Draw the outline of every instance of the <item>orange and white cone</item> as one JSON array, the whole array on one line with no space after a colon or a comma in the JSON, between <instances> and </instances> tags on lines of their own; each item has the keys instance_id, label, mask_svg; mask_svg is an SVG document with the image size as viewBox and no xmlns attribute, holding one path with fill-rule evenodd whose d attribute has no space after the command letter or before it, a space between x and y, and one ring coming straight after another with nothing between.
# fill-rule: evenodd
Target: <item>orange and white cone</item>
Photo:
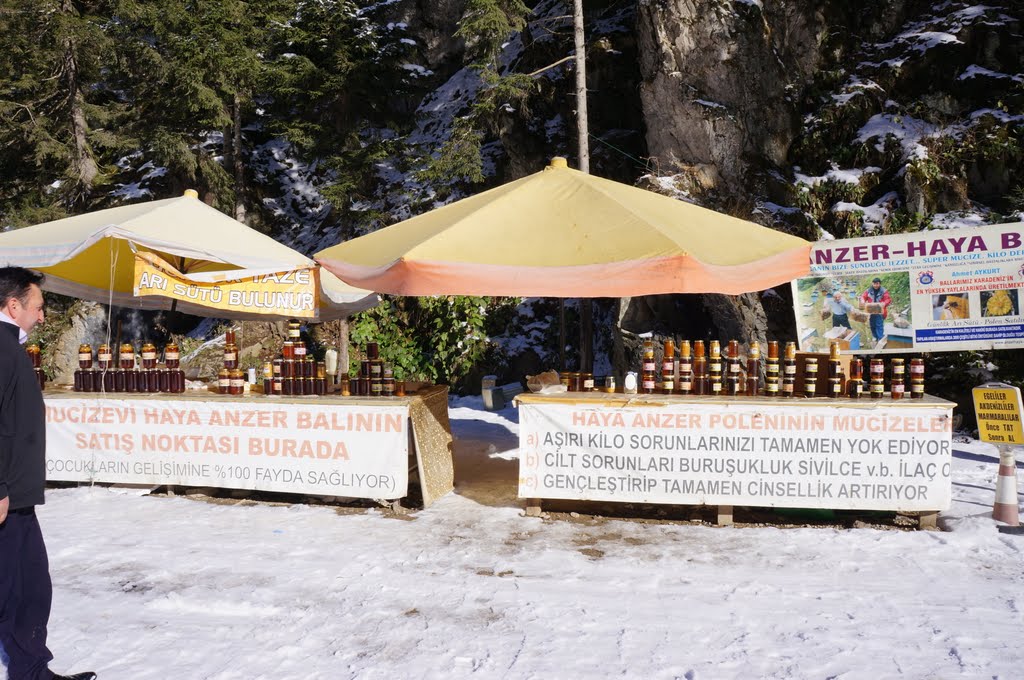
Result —
<instances>
[{"instance_id":1,"label":"orange and white cone","mask_svg":"<svg viewBox=\"0 0 1024 680\"><path fill-rule=\"evenodd\" d=\"M1020 526L1017 490L1016 469L1016 461L1012 449L1000 449L1000 462L996 486L995 500L992 515L995 520L1003 522L1010 526Z\"/></svg>"}]
</instances>

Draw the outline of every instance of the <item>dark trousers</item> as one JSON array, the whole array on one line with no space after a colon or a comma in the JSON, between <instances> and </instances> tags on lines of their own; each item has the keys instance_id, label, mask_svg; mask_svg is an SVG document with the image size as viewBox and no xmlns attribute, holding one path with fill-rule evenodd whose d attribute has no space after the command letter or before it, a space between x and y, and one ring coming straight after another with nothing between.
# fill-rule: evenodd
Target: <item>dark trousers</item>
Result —
<instances>
[{"instance_id":1,"label":"dark trousers","mask_svg":"<svg viewBox=\"0 0 1024 680\"><path fill-rule=\"evenodd\" d=\"M871 314L869 319L871 331L873 336L876 341L881 339L885 335L884 327L885 319L883 315L879 314Z\"/></svg>"},{"instance_id":2,"label":"dark trousers","mask_svg":"<svg viewBox=\"0 0 1024 680\"><path fill-rule=\"evenodd\" d=\"M53 676L46 666L53 657L46 645L47 627L51 606L52 590L47 553L38 521L33 508L11 511L5 522L0 525L0 643L7 657L9 680L49 680Z\"/></svg>"}]
</instances>

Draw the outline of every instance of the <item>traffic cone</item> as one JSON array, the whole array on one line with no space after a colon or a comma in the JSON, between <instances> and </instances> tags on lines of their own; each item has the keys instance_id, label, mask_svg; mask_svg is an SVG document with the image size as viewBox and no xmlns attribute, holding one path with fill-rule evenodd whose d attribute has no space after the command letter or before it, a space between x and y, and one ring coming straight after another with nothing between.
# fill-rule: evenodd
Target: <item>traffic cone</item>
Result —
<instances>
[{"instance_id":1,"label":"traffic cone","mask_svg":"<svg viewBox=\"0 0 1024 680\"><path fill-rule=\"evenodd\" d=\"M995 499L992 516L995 520L1003 522L1010 526L1020 526L1017 490L1016 469L1016 462L1012 448L1000 449L1000 462L996 486Z\"/></svg>"}]
</instances>

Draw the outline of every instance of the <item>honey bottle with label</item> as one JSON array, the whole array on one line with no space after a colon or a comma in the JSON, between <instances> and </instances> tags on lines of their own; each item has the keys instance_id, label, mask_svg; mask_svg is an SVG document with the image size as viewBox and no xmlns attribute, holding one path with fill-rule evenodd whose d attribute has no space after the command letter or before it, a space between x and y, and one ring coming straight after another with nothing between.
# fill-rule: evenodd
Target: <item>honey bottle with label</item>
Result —
<instances>
[{"instance_id":1,"label":"honey bottle with label","mask_svg":"<svg viewBox=\"0 0 1024 680\"><path fill-rule=\"evenodd\" d=\"M869 395L871 399L881 399L884 395L884 363L882 359L878 358L871 358L869 368L869 378L870 382L869 389Z\"/></svg>"},{"instance_id":2,"label":"honey bottle with label","mask_svg":"<svg viewBox=\"0 0 1024 680\"><path fill-rule=\"evenodd\" d=\"M723 367L720 342L717 340L710 341L708 368L708 372L709 394L716 396L721 396L723 388Z\"/></svg>"},{"instance_id":3,"label":"honey bottle with label","mask_svg":"<svg viewBox=\"0 0 1024 680\"><path fill-rule=\"evenodd\" d=\"M768 353L765 363L766 372L765 383L765 396L772 397L778 396L780 391L780 368L779 345L777 341L769 341L768 346Z\"/></svg>"},{"instance_id":4,"label":"honey bottle with label","mask_svg":"<svg viewBox=\"0 0 1024 680\"><path fill-rule=\"evenodd\" d=\"M741 361L739 355L739 345L737 340L730 340L727 345L726 358L725 393L730 396L737 396L741 391L742 380L741 373Z\"/></svg>"},{"instance_id":5,"label":"honey bottle with label","mask_svg":"<svg viewBox=\"0 0 1024 680\"><path fill-rule=\"evenodd\" d=\"M672 394L675 389L674 373L676 364L675 353L675 347L673 339L666 339L663 344L663 351L661 375L661 391L665 394Z\"/></svg>"},{"instance_id":6,"label":"honey bottle with label","mask_svg":"<svg viewBox=\"0 0 1024 680\"><path fill-rule=\"evenodd\" d=\"M165 366L170 369L180 369L180 352L178 344L173 341L166 343L164 350L164 358Z\"/></svg>"},{"instance_id":7,"label":"honey bottle with label","mask_svg":"<svg viewBox=\"0 0 1024 680\"><path fill-rule=\"evenodd\" d=\"M924 383L924 360L920 358L915 358L911 360L910 371L910 383L911 381L910 396L911 399L923 399L925 394Z\"/></svg>"},{"instance_id":8,"label":"honey bottle with label","mask_svg":"<svg viewBox=\"0 0 1024 680\"><path fill-rule=\"evenodd\" d=\"M758 396L760 390L761 356L760 346L758 341L751 341L748 352L746 371L746 380L745 393L749 396Z\"/></svg>"},{"instance_id":9,"label":"honey bottle with label","mask_svg":"<svg viewBox=\"0 0 1024 680\"><path fill-rule=\"evenodd\" d=\"M863 361L858 358L851 359L850 370L850 376L847 385L847 396L852 399L857 399L861 398L863 390Z\"/></svg>"},{"instance_id":10,"label":"honey bottle with label","mask_svg":"<svg viewBox=\"0 0 1024 680\"><path fill-rule=\"evenodd\" d=\"M679 347L679 372L678 393L685 395L689 395L693 390L693 363L691 355L691 350L689 341L683 340Z\"/></svg>"},{"instance_id":11,"label":"honey bottle with label","mask_svg":"<svg viewBox=\"0 0 1024 680\"><path fill-rule=\"evenodd\" d=\"M905 391L905 363L904 359L898 358L893 358L890 364L890 392L892 400L898 400L903 398Z\"/></svg>"},{"instance_id":12,"label":"honey bottle with label","mask_svg":"<svg viewBox=\"0 0 1024 680\"><path fill-rule=\"evenodd\" d=\"M793 342L787 342L785 346L783 364L782 387L782 397L793 397L795 393L795 387L797 367L796 356L796 344Z\"/></svg>"},{"instance_id":13,"label":"honey bottle with label","mask_svg":"<svg viewBox=\"0 0 1024 680\"><path fill-rule=\"evenodd\" d=\"M838 342L832 342L830 345L830 353L828 363L828 396L831 398L838 398L843 396L843 377L841 359L840 346Z\"/></svg>"},{"instance_id":14,"label":"honey bottle with label","mask_svg":"<svg viewBox=\"0 0 1024 680\"><path fill-rule=\"evenodd\" d=\"M641 376L641 387L640 392L648 394L653 394L656 390L656 363L654 355L654 348L652 340L648 339L643 341L643 352Z\"/></svg>"},{"instance_id":15,"label":"honey bottle with label","mask_svg":"<svg viewBox=\"0 0 1024 680\"><path fill-rule=\"evenodd\" d=\"M807 357L805 361L804 370L804 396L808 398L816 397L818 376L818 359L815 357Z\"/></svg>"},{"instance_id":16,"label":"honey bottle with label","mask_svg":"<svg viewBox=\"0 0 1024 680\"><path fill-rule=\"evenodd\" d=\"M698 339L694 344L693 375L693 390L696 395L706 395L709 391L707 369L707 361L704 341Z\"/></svg>"}]
</instances>

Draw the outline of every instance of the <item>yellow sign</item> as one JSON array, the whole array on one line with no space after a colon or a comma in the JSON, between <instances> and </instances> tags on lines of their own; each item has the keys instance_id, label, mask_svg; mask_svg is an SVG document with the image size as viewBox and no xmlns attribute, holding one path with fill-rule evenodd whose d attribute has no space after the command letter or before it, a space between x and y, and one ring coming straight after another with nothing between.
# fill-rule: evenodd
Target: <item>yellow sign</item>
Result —
<instances>
[{"instance_id":1,"label":"yellow sign","mask_svg":"<svg viewBox=\"0 0 1024 680\"><path fill-rule=\"evenodd\" d=\"M317 318L318 270L313 267L230 280L210 282L192 280L159 257L149 252L135 252L134 295L139 296L161 296L202 305L207 307L238 312L300 318Z\"/></svg>"},{"instance_id":2,"label":"yellow sign","mask_svg":"<svg viewBox=\"0 0 1024 680\"><path fill-rule=\"evenodd\" d=\"M1024 445L1024 430L1021 419L1022 410L1020 389L1012 386L1001 384L997 385L977 387L973 389L973 396L980 440L990 443Z\"/></svg>"}]
</instances>

